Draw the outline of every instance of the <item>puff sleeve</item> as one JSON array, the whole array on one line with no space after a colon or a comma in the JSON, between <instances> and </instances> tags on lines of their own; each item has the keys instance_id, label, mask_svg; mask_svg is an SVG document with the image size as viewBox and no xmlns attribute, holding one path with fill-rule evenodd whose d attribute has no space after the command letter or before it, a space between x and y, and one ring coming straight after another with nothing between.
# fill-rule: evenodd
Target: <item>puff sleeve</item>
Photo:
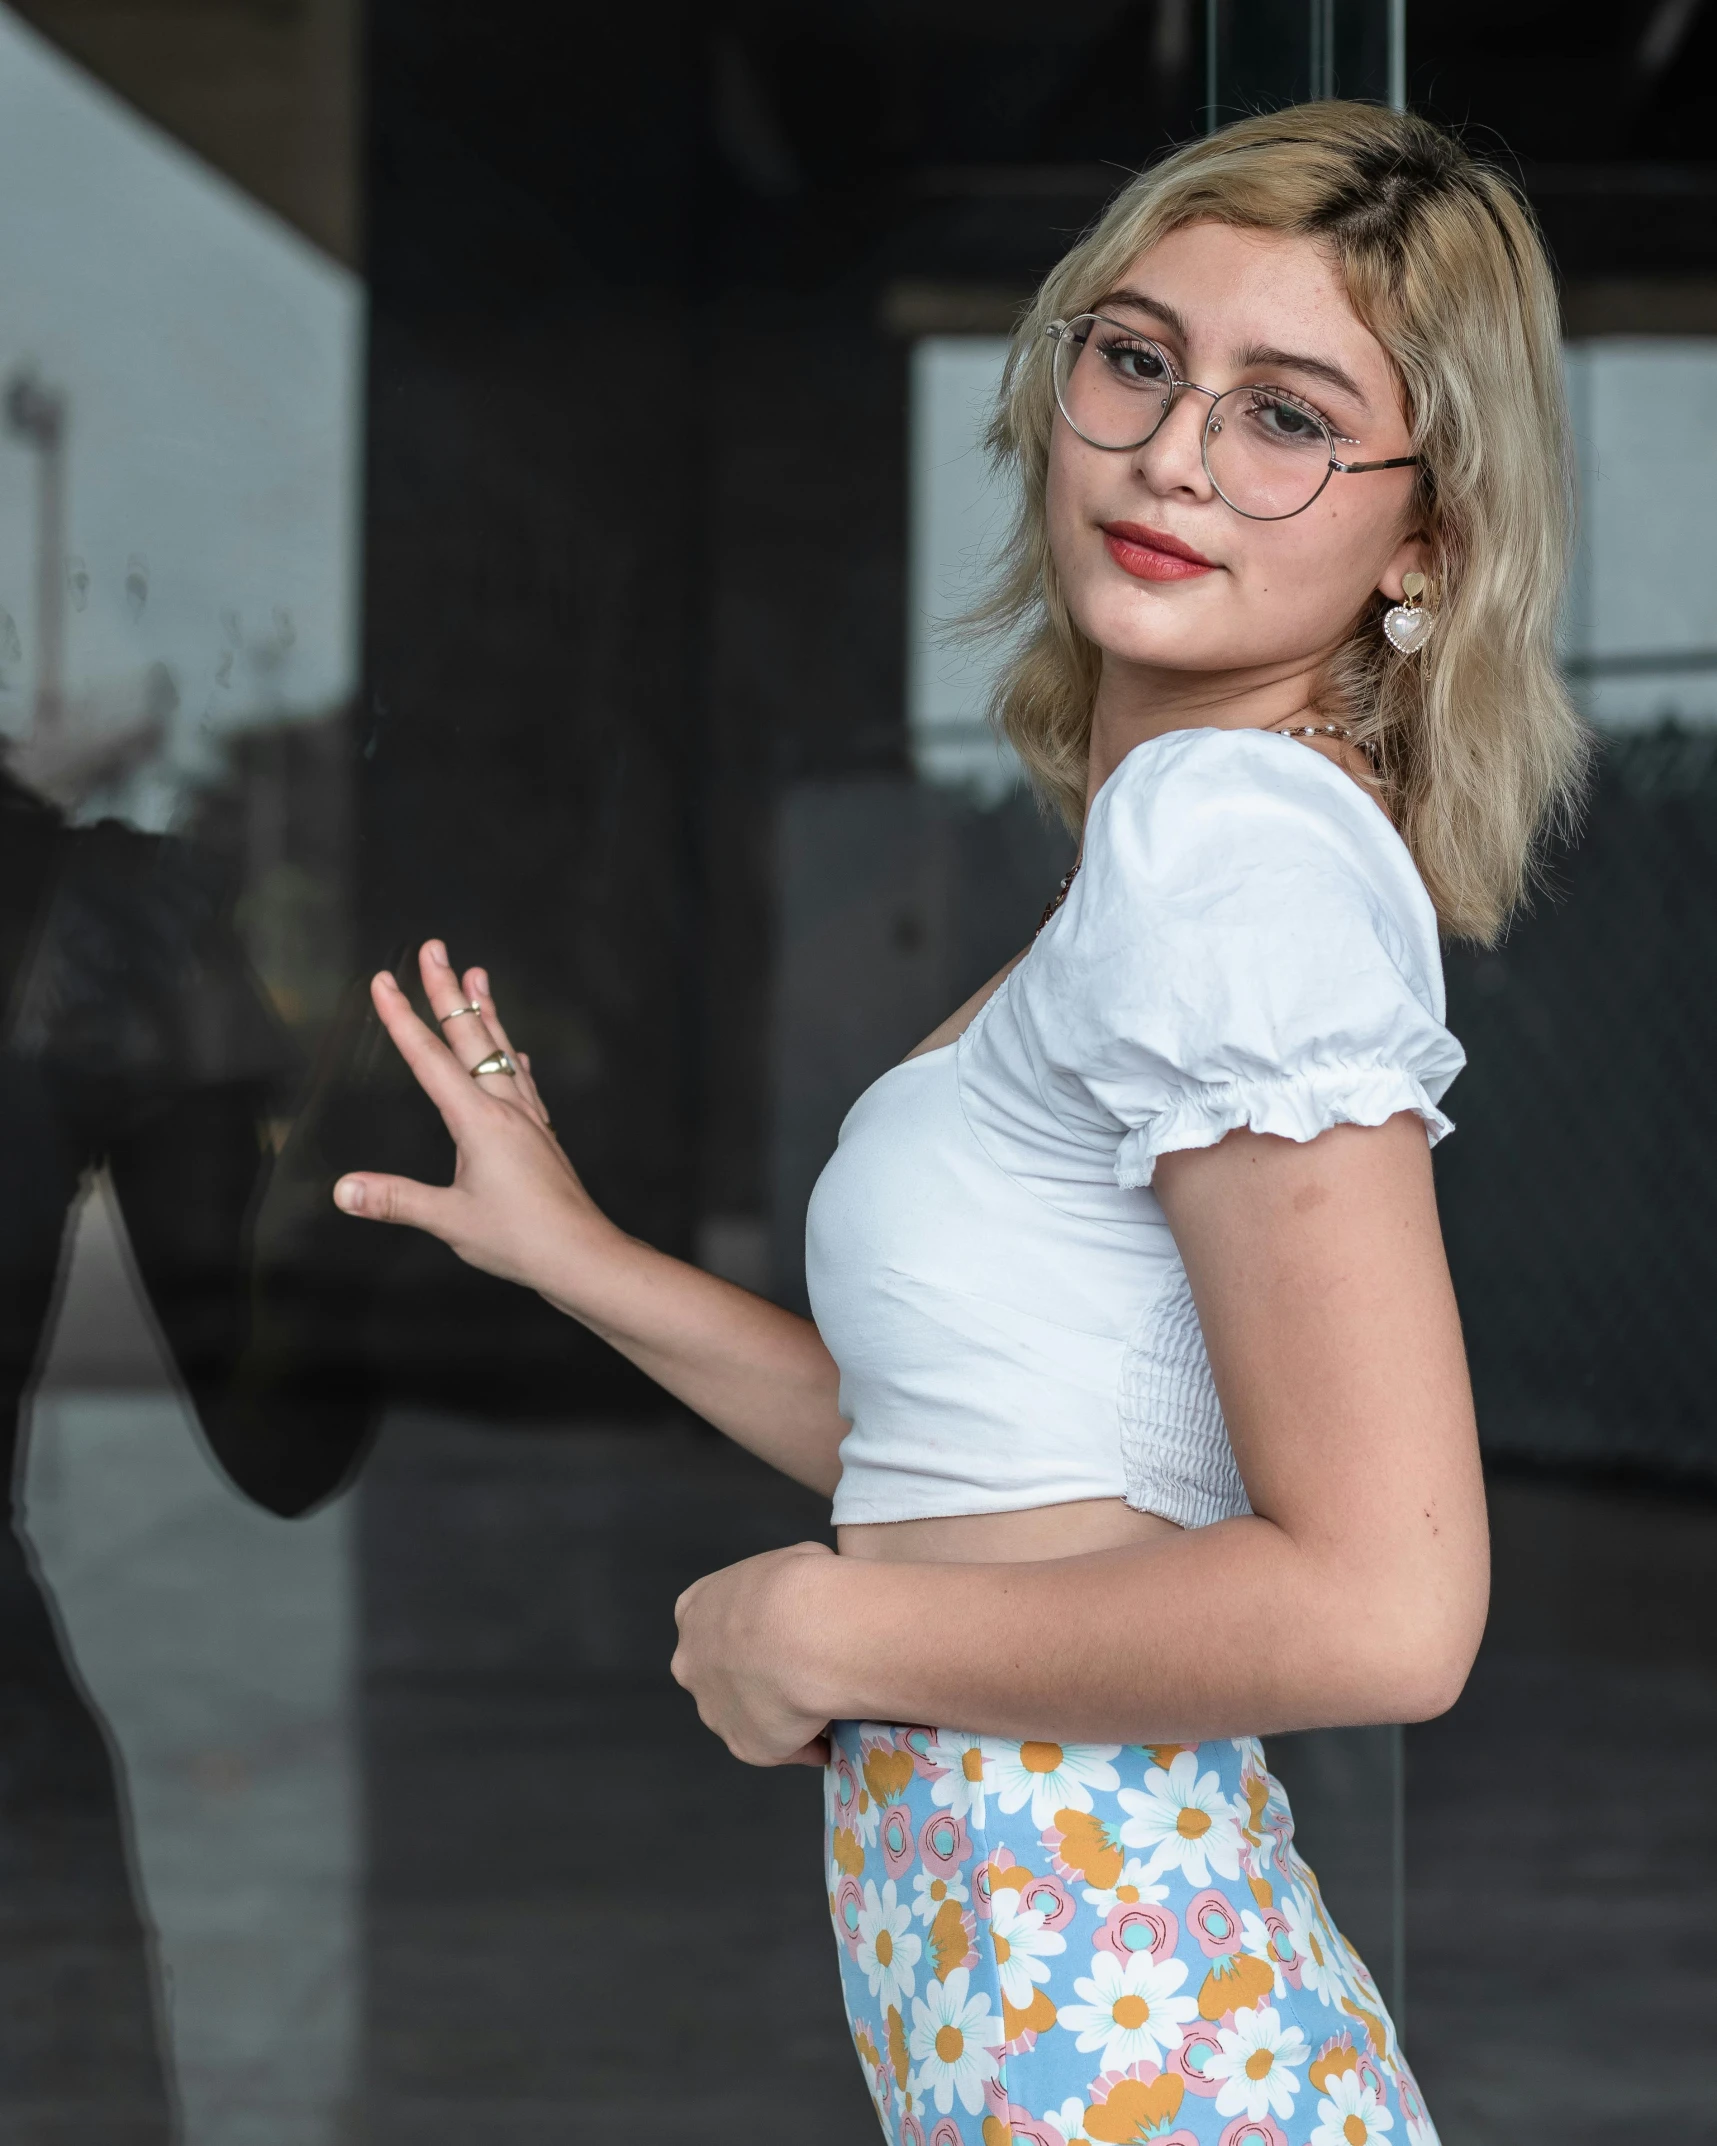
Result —
<instances>
[{"instance_id":1,"label":"puff sleeve","mask_svg":"<svg viewBox=\"0 0 1717 2146\"><path fill-rule=\"evenodd\" d=\"M1405 846L1376 804L1350 779L1307 747L1268 733L1203 730L1171 734L1134 749L1098 795L1087 829L1084 865L1026 995L1040 1071L1085 1132L1113 1143L1113 1174L1121 1187L1147 1187L1162 1153L1213 1145L1239 1126L1306 1142L1340 1121L1373 1126L1404 1110L1418 1114L1433 1142L1453 1128L1438 1105L1465 1058L1446 1026L1436 915Z\"/></svg>"}]
</instances>

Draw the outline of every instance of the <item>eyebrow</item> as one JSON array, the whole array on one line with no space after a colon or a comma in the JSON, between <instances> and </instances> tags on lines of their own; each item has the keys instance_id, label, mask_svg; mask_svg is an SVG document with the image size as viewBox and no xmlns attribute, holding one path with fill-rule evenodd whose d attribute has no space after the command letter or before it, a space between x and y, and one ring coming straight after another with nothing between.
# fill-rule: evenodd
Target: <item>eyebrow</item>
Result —
<instances>
[{"instance_id":1,"label":"eyebrow","mask_svg":"<svg viewBox=\"0 0 1717 2146\"><path fill-rule=\"evenodd\" d=\"M1352 398L1362 409L1369 410L1369 404L1362 390L1349 373L1331 361L1267 346L1254 345L1240 354L1239 363L1244 368L1259 366L1295 370L1321 380Z\"/></svg>"},{"instance_id":2,"label":"eyebrow","mask_svg":"<svg viewBox=\"0 0 1717 2146\"><path fill-rule=\"evenodd\" d=\"M1238 362L1242 369L1265 367L1296 371L1322 381L1351 397L1362 410L1369 411L1370 405L1360 386L1346 370L1329 360L1264 345L1254 345L1239 353ZM1125 288L1106 293L1090 310L1101 311L1107 307L1124 306L1150 314L1167 326L1184 344L1190 339L1185 319L1174 307L1143 292Z\"/></svg>"},{"instance_id":3,"label":"eyebrow","mask_svg":"<svg viewBox=\"0 0 1717 2146\"><path fill-rule=\"evenodd\" d=\"M1124 305L1153 315L1164 323L1184 342L1189 339L1187 326L1184 319L1175 308L1146 294L1127 288L1123 288L1108 293L1097 301L1091 310L1100 312L1106 306Z\"/></svg>"}]
</instances>

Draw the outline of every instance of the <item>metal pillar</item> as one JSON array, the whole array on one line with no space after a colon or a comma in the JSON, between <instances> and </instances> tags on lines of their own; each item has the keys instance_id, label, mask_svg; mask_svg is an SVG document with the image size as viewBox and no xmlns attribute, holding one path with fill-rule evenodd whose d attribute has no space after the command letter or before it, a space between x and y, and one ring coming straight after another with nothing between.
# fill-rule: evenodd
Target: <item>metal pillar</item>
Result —
<instances>
[{"instance_id":1,"label":"metal pillar","mask_svg":"<svg viewBox=\"0 0 1717 2146\"><path fill-rule=\"evenodd\" d=\"M1205 0L1205 127L1207 132L1235 117L1308 99L1345 96L1406 108L1406 0Z\"/></svg>"}]
</instances>

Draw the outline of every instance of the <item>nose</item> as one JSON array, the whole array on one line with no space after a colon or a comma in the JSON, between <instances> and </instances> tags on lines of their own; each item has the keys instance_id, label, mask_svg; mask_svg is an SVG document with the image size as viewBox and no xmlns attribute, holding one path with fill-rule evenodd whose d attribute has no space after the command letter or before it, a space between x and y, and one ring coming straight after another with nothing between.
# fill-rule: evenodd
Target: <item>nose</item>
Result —
<instances>
[{"instance_id":1,"label":"nose","mask_svg":"<svg viewBox=\"0 0 1717 2146\"><path fill-rule=\"evenodd\" d=\"M1203 438L1211 401L1200 390L1183 386L1177 390L1172 405L1157 431L1133 454L1133 466L1155 493L1164 494L1179 491L1201 500L1215 496L1203 464Z\"/></svg>"}]
</instances>

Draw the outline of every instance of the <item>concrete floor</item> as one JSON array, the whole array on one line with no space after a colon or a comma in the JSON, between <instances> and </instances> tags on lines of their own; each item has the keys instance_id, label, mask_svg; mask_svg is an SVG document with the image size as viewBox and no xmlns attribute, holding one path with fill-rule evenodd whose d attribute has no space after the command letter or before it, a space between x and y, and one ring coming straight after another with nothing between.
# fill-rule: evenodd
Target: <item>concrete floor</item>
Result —
<instances>
[{"instance_id":1,"label":"concrete floor","mask_svg":"<svg viewBox=\"0 0 1717 2146\"><path fill-rule=\"evenodd\" d=\"M357 1630L353 1502L341 1501L301 1522L284 1522L242 1499L209 1461L192 1415L172 1386L124 1265L114 1213L100 1184L78 1215L76 1249L55 1340L33 1405L17 1490L32 1564L51 1600L63 1649L107 1736L143 1933L115 1923L108 1947L145 1951L177 2146L341 2146L351 2132L360 2006L363 1810L354 1707ZM156 2146L155 2096L108 2095L55 2106L22 2094L0 2063L0 2139L8 2146ZM96 2020L64 1982L38 1995L43 2033L59 2037L92 2097L113 2065L112 2019ZM31 1980L17 1940L7 1943L4 1964Z\"/></svg>"},{"instance_id":2,"label":"concrete floor","mask_svg":"<svg viewBox=\"0 0 1717 2146\"><path fill-rule=\"evenodd\" d=\"M809 1769L750 1770L729 1758L667 1675L674 1597L700 1571L818 1531L817 1500L697 1430L531 1433L408 1417L390 1423L372 1460L362 1496L363 1760L369 1811L365 2137L376 2146L527 2146L609 2137L648 2146L695 2138L707 2146L870 2146L876 2127L844 2027L821 1877L821 1778Z\"/></svg>"},{"instance_id":3,"label":"concrete floor","mask_svg":"<svg viewBox=\"0 0 1717 2146\"><path fill-rule=\"evenodd\" d=\"M1466 1695L1448 1717L1409 1733L1409 2048L1448 2146L1633 2146L1709 2146L1717 2137L1717 1947L1717 1545L1717 1502L1711 1495L1506 1477L1491 1484L1495 1590L1488 1636Z\"/></svg>"},{"instance_id":4,"label":"concrete floor","mask_svg":"<svg viewBox=\"0 0 1717 2146\"><path fill-rule=\"evenodd\" d=\"M728 1759L667 1675L674 1595L698 1572L820 1529L818 1502L686 1424L531 1431L411 1414L388 1425L355 1500L300 1526L255 1514L215 1481L169 1391L121 1383L148 1370L148 1335L123 1336L118 1276L83 1324L109 1351L106 1369L62 1351L39 1413L26 1484L32 1535L78 1675L97 1703L121 1765L135 1878L151 1932L182 2146L524 2146L623 2137L630 2146L869 2146L875 2128L844 2031L819 1876L820 1784L809 1771L753 1772ZM1497 1588L1485 1651L1461 1704L1408 1736L1406 2039L1448 2146L1711 2146L1717 2139L1711 2020L1717 2013L1717 1614L1717 1499L1516 1476L1492 1482ZM6 2104L7 2146L120 2146L120 2119ZM1385 1842L1382 1775L1359 1766L1345 1838ZM75 1987L42 2029L76 2037Z\"/></svg>"},{"instance_id":5,"label":"concrete floor","mask_svg":"<svg viewBox=\"0 0 1717 2146\"><path fill-rule=\"evenodd\" d=\"M815 1777L747 1772L710 1740L665 1675L674 1594L696 1571L817 1530L815 1503L707 1435L673 1429L555 1436L420 1420L391 1426L366 1484L364 1761L371 1811L367 2137L385 2142L479 2136L498 2145L612 2135L643 2142L869 2141L875 2132L842 2031L818 1881ZM1448 2146L1689 2146L1717 2139L1710 2031L1717 1966L1707 1935L1717 1914L1717 1625L1706 1593L1717 1564L1717 1504L1703 1498L1516 1479L1492 1486L1498 1583L1492 1630L1467 1695L1450 1715L1408 1735L1407 2041Z\"/></svg>"}]
</instances>

